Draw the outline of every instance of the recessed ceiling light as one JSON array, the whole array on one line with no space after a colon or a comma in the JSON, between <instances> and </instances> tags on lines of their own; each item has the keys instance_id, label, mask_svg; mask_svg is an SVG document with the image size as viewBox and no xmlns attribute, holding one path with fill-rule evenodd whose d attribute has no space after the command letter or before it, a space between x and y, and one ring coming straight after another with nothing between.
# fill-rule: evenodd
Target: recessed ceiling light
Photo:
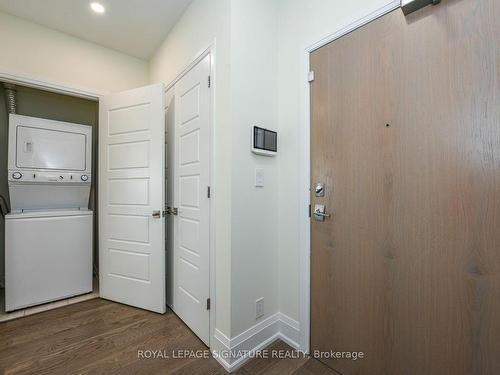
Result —
<instances>
[{"instance_id":1,"label":"recessed ceiling light","mask_svg":"<svg viewBox=\"0 0 500 375\"><path fill-rule=\"evenodd\" d=\"M101 14L105 12L105 7L101 4L97 2L92 2L90 5L91 9L95 12Z\"/></svg>"}]
</instances>

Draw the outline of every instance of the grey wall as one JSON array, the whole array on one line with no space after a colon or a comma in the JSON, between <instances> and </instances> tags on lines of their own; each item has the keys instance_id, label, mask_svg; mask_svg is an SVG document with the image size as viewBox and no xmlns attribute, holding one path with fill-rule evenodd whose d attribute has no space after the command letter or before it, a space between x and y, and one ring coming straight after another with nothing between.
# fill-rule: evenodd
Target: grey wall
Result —
<instances>
[{"instance_id":1,"label":"grey wall","mask_svg":"<svg viewBox=\"0 0 500 375\"><path fill-rule=\"evenodd\" d=\"M93 155L92 162L93 166L92 187L90 203L90 209L97 207L96 203L97 191L96 193L97 171L97 141L98 103L93 101L63 95L30 88L21 87L17 86L17 113L21 115L44 118L55 120L89 125L93 125ZM0 84L0 194L8 197L7 172L8 146L8 115L6 111L5 99L3 89L3 85ZM2 281L4 277L4 221L0 217L0 276ZM97 233L96 222L94 228L94 233ZM96 235L94 235L94 243L96 243Z\"/></svg>"}]
</instances>

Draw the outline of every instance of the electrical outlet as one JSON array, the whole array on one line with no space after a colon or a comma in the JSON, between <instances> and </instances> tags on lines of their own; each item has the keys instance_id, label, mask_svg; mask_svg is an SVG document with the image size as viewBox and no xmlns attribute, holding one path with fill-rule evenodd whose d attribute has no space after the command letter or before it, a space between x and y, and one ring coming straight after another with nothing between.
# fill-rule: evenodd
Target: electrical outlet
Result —
<instances>
[{"instance_id":1,"label":"electrical outlet","mask_svg":"<svg viewBox=\"0 0 500 375\"><path fill-rule=\"evenodd\" d=\"M261 299L256 300L256 319L258 319L264 316L264 298L259 298Z\"/></svg>"}]
</instances>

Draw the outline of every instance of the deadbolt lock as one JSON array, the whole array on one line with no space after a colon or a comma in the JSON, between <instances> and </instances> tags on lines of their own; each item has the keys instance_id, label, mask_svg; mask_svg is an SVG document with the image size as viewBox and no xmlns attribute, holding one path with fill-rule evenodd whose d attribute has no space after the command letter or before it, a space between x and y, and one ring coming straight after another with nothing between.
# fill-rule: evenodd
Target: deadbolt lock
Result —
<instances>
[{"instance_id":1,"label":"deadbolt lock","mask_svg":"<svg viewBox=\"0 0 500 375\"><path fill-rule=\"evenodd\" d=\"M315 196L318 197L324 197L325 195L325 188L324 183L317 183L315 187Z\"/></svg>"}]
</instances>

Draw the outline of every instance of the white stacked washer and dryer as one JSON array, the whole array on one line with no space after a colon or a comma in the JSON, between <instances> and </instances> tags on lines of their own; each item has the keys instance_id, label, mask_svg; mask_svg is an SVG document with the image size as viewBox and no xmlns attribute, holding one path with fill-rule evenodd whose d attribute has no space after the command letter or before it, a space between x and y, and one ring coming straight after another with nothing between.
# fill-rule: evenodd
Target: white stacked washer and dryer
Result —
<instances>
[{"instance_id":1,"label":"white stacked washer and dryer","mask_svg":"<svg viewBox=\"0 0 500 375\"><path fill-rule=\"evenodd\" d=\"M11 311L91 292L92 288L92 242L93 212L88 209L91 179L92 128L88 126L11 114L9 118L9 136L8 177L11 211L5 218L5 311Z\"/></svg>"}]
</instances>

